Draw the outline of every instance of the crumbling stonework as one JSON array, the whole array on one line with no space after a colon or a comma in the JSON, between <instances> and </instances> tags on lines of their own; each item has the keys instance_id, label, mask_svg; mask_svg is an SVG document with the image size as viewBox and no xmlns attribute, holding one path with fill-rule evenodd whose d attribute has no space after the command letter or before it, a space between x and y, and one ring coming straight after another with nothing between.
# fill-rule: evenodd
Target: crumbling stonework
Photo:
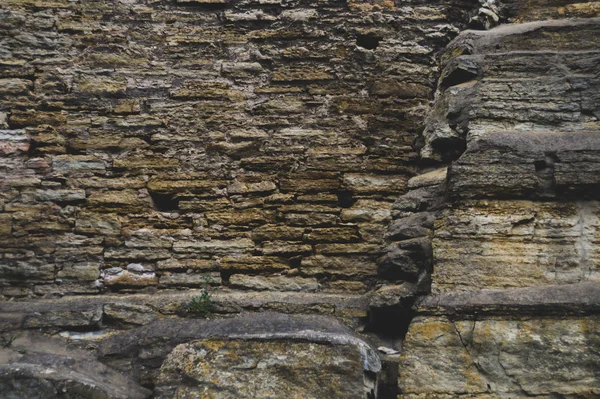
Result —
<instances>
[{"instance_id":1,"label":"crumbling stonework","mask_svg":"<svg viewBox=\"0 0 600 399\"><path fill-rule=\"evenodd\" d=\"M550 1L170 0L70 1L4 0L0 6L0 345L0 391L12 397L194 397L411 398L593 398L600 395L598 315L600 311L600 123L600 8L597 2ZM38 350L31 345L37 339L50 342Z\"/></svg>"}]
</instances>

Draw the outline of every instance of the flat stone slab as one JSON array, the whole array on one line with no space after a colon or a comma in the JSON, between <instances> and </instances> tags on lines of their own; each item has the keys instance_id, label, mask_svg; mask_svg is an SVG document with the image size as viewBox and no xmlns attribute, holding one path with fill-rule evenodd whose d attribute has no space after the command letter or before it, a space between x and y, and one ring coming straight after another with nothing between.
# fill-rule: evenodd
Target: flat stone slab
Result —
<instances>
[{"instance_id":1,"label":"flat stone slab","mask_svg":"<svg viewBox=\"0 0 600 399\"><path fill-rule=\"evenodd\" d=\"M102 361L127 373L132 373L132 364L142 371L141 382L156 382L160 398L177 397L185 392L195 392L191 397L238 398L278 398L291 397L314 398L364 398L367 392L375 392L377 375L382 367L377 351L334 317L315 315L293 315L268 312L241 315L227 319L210 320L200 319L176 320L162 320L109 337L100 344L99 354Z\"/></svg>"},{"instance_id":2,"label":"flat stone slab","mask_svg":"<svg viewBox=\"0 0 600 399\"><path fill-rule=\"evenodd\" d=\"M0 331L6 331L31 328L62 329L84 328L88 330L99 329L107 317L131 325L147 324L156 319L181 316L187 303L194 297L200 294L201 290L189 290L182 292L165 292L158 294L112 295L90 296L73 296L54 299L14 301L0 303ZM220 290L212 294L212 299L215 305L214 313L224 316L228 316L246 311L268 310L290 313L312 313L333 315L338 317L353 318L367 317L368 297L364 295L284 292L240 292Z\"/></svg>"},{"instance_id":3,"label":"flat stone slab","mask_svg":"<svg viewBox=\"0 0 600 399\"><path fill-rule=\"evenodd\" d=\"M133 380L126 377L95 360L93 353L68 349L57 340L53 340L39 335L26 335L20 334L16 340L6 347L0 349L0 397L4 399L49 398L108 399L146 399L152 392L142 387Z\"/></svg>"},{"instance_id":4,"label":"flat stone slab","mask_svg":"<svg viewBox=\"0 0 600 399\"><path fill-rule=\"evenodd\" d=\"M590 282L584 283L496 290L491 289L467 292L454 292L426 297L414 306L417 312L424 315L451 315L455 318L470 317L474 314L512 315L516 312L520 315L566 315L584 315L600 313L600 283Z\"/></svg>"}]
</instances>

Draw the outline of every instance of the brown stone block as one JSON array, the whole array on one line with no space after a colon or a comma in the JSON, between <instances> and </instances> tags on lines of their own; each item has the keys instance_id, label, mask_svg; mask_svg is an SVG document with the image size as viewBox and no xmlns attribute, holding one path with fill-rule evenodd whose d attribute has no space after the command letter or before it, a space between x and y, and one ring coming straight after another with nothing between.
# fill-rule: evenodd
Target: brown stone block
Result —
<instances>
[{"instance_id":1,"label":"brown stone block","mask_svg":"<svg viewBox=\"0 0 600 399\"><path fill-rule=\"evenodd\" d=\"M247 289L261 291L291 291L314 292L320 289L316 278L290 277L284 275L266 276L253 276L241 274L235 274L230 277L230 285L235 288Z\"/></svg>"},{"instance_id":2,"label":"brown stone block","mask_svg":"<svg viewBox=\"0 0 600 399\"><path fill-rule=\"evenodd\" d=\"M167 272L159 277L159 285L181 287L196 287L209 285L221 285L221 277L218 272L208 273L179 273Z\"/></svg>"},{"instance_id":3,"label":"brown stone block","mask_svg":"<svg viewBox=\"0 0 600 399\"><path fill-rule=\"evenodd\" d=\"M138 287L153 286L158 284L158 278L153 272L143 273L133 273L126 270L121 270L117 272L111 270L104 273L104 284L108 286L133 286Z\"/></svg>"},{"instance_id":4,"label":"brown stone block","mask_svg":"<svg viewBox=\"0 0 600 399\"><path fill-rule=\"evenodd\" d=\"M400 98L429 98L432 93L432 88L423 85L418 83L412 83L389 78L387 79L382 79L374 81L371 86L370 89L371 94L383 97L392 96Z\"/></svg>"},{"instance_id":5,"label":"brown stone block","mask_svg":"<svg viewBox=\"0 0 600 399\"><path fill-rule=\"evenodd\" d=\"M313 250L311 245L292 242L280 241L268 241L264 242L260 251L265 255L293 256L298 255L308 255L312 254Z\"/></svg>"},{"instance_id":6,"label":"brown stone block","mask_svg":"<svg viewBox=\"0 0 600 399\"><path fill-rule=\"evenodd\" d=\"M168 158L153 156L147 156L145 157L136 157L115 159L113 163L114 168L130 169L162 169L177 168L179 165L179 159Z\"/></svg>"},{"instance_id":7,"label":"brown stone block","mask_svg":"<svg viewBox=\"0 0 600 399\"><path fill-rule=\"evenodd\" d=\"M77 86L80 91L87 94L102 96L108 96L123 95L127 87L127 81L125 77L90 76L86 76L77 82Z\"/></svg>"},{"instance_id":8,"label":"brown stone block","mask_svg":"<svg viewBox=\"0 0 600 399\"><path fill-rule=\"evenodd\" d=\"M289 267L285 259L277 257L259 256L223 256L219 262L219 268L223 270L256 272L271 271L271 272L278 271L288 270Z\"/></svg>"},{"instance_id":9,"label":"brown stone block","mask_svg":"<svg viewBox=\"0 0 600 399\"><path fill-rule=\"evenodd\" d=\"M331 80L336 78L331 73L330 69L325 67L303 66L296 66L292 67L287 67L276 69L273 74L272 80L275 82L304 81L308 81Z\"/></svg>"},{"instance_id":10,"label":"brown stone block","mask_svg":"<svg viewBox=\"0 0 600 399\"><path fill-rule=\"evenodd\" d=\"M33 82L29 80L21 79L14 79L0 79L0 95L7 96L5 95L12 96L22 94L27 94L33 87Z\"/></svg>"},{"instance_id":11,"label":"brown stone block","mask_svg":"<svg viewBox=\"0 0 600 399\"><path fill-rule=\"evenodd\" d=\"M377 276L377 267L374 260L370 257L362 256L354 256L348 257L315 255L310 257L303 258L301 263L300 274L308 276L333 276L359 278L365 278Z\"/></svg>"},{"instance_id":12,"label":"brown stone block","mask_svg":"<svg viewBox=\"0 0 600 399\"><path fill-rule=\"evenodd\" d=\"M296 176L292 175L280 178L280 190L284 192L290 191L299 192L331 191L339 189L341 187L341 183L336 173L317 173L312 176L309 174L300 174Z\"/></svg>"},{"instance_id":13,"label":"brown stone block","mask_svg":"<svg viewBox=\"0 0 600 399\"><path fill-rule=\"evenodd\" d=\"M469 291L482 289L520 287L574 283L584 281L598 281L600 277L600 253L597 249L600 235L599 209L597 201L586 201L575 203L515 201L479 201L468 203L446 212L436 221L433 243L434 265L433 292Z\"/></svg>"},{"instance_id":14,"label":"brown stone block","mask_svg":"<svg viewBox=\"0 0 600 399\"><path fill-rule=\"evenodd\" d=\"M322 228L312 228L309 232L304 234L304 241L313 242L358 242L361 238L358 232L358 229L354 227L343 227Z\"/></svg>"},{"instance_id":15,"label":"brown stone block","mask_svg":"<svg viewBox=\"0 0 600 399\"><path fill-rule=\"evenodd\" d=\"M211 212L206 212L206 217L210 224L211 223L225 225L229 225L250 226L271 223L275 223L275 212L273 211L257 209L247 209L245 210Z\"/></svg>"},{"instance_id":16,"label":"brown stone block","mask_svg":"<svg viewBox=\"0 0 600 399\"><path fill-rule=\"evenodd\" d=\"M31 110L25 111L12 110L9 120L10 126L15 128L28 127L32 127L42 125L60 126L67 123L67 115L60 112L36 111Z\"/></svg>"},{"instance_id":17,"label":"brown stone block","mask_svg":"<svg viewBox=\"0 0 600 399\"><path fill-rule=\"evenodd\" d=\"M334 225L340 223L340 218L336 214L324 213L309 212L307 213L285 213L283 217L286 224L292 226L317 226Z\"/></svg>"},{"instance_id":18,"label":"brown stone block","mask_svg":"<svg viewBox=\"0 0 600 399\"><path fill-rule=\"evenodd\" d=\"M356 193L372 193L399 194L405 191L407 186L408 176L367 174L353 173L348 173L343 176L343 187Z\"/></svg>"},{"instance_id":19,"label":"brown stone block","mask_svg":"<svg viewBox=\"0 0 600 399\"><path fill-rule=\"evenodd\" d=\"M493 319L452 321L444 317L419 316L412 321L407 334L400 360L398 384L403 395L410 398L425 397L444 397L461 396L490 398L505 396L522 396L579 395L585 397L594 393L598 386L594 373L600 360L592 348L597 345L598 337L593 328L598 322L597 316L583 317L540 318L528 320Z\"/></svg>"},{"instance_id":20,"label":"brown stone block","mask_svg":"<svg viewBox=\"0 0 600 399\"><path fill-rule=\"evenodd\" d=\"M231 89L228 85L220 83L197 81L185 81L182 87L170 91L170 96L175 99L211 99L215 100L240 101L244 99L243 93L240 91Z\"/></svg>"},{"instance_id":21,"label":"brown stone block","mask_svg":"<svg viewBox=\"0 0 600 399\"><path fill-rule=\"evenodd\" d=\"M257 242L268 241L280 240L289 241L301 241L305 230L304 228L292 227L277 225L266 225L255 228L252 233L252 239Z\"/></svg>"}]
</instances>

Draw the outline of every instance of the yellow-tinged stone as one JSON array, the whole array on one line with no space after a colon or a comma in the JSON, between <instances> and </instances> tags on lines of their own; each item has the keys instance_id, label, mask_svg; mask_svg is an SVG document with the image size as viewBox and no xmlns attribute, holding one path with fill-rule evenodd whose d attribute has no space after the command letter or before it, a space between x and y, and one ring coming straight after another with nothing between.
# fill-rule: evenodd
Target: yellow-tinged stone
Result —
<instances>
[{"instance_id":1,"label":"yellow-tinged stone","mask_svg":"<svg viewBox=\"0 0 600 399\"><path fill-rule=\"evenodd\" d=\"M296 81L307 81L330 80L334 79L336 77L331 74L329 68L301 67L288 67L286 68L281 68L274 71L272 80L277 82Z\"/></svg>"},{"instance_id":2,"label":"yellow-tinged stone","mask_svg":"<svg viewBox=\"0 0 600 399\"><path fill-rule=\"evenodd\" d=\"M576 203L517 201L471 201L447 211L436 221L433 248L434 261L433 292L466 291L488 288L502 288L562 284L600 280L600 251L597 246L600 241L600 204L596 201L581 201Z\"/></svg>"},{"instance_id":3,"label":"yellow-tinged stone","mask_svg":"<svg viewBox=\"0 0 600 399\"><path fill-rule=\"evenodd\" d=\"M358 347L352 344L340 345L314 343L310 342L276 341L259 341L215 338L199 340L177 346L169 355L162 365L157 385L157 398L188 397L230 399L332 398L359 399L365 398L365 389L363 385L363 361Z\"/></svg>"},{"instance_id":4,"label":"yellow-tinged stone","mask_svg":"<svg viewBox=\"0 0 600 399\"><path fill-rule=\"evenodd\" d=\"M201 98L221 100L240 101L245 97L241 91L231 89L228 85L220 83L196 81L186 81L183 86L183 87L175 89L170 92L171 97L177 99L190 99Z\"/></svg>"},{"instance_id":5,"label":"yellow-tinged stone","mask_svg":"<svg viewBox=\"0 0 600 399\"><path fill-rule=\"evenodd\" d=\"M210 180L152 180L148 182L148 189L154 192L178 192L182 191L199 192L205 192L217 187L219 186Z\"/></svg>"},{"instance_id":6,"label":"yellow-tinged stone","mask_svg":"<svg viewBox=\"0 0 600 399\"><path fill-rule=\"evenodd\" d=\"M91 77L84 77L78 84L79 89L83 92L95 95L113 95L123 93L127 87L127 82L126 78L122 77L89 76Z\"/></svg>"},{"instance_id":7,"label":"yellow-tinged stone","mask_svg":"<svg viewBox=\"0 0 600 399\"><path fill-rule=\"evenodd\" d=\"M0 234L1 236L5 236L10 235L12 228L12 218L10 214L7 214L4 213L0 214Z\"/></svg>"},{"instance_id":8,"label":"yellow-tinged stone","mask_svg":"<svg viewBox=\"0 0 600 399\"><path fill-rule=\"evenodd\" d=\"M584 397L593 396L600 384L595 376L600 359L600 355L592 349L600 344L599 316L584 316L542 317L523 320L502 318L452 321L445 317L418 316L413 320L407 333L399 366L399 386L403 395L440 398L467 395L475 397L519 397L524 394L529 396L574 395Z\"/></svg>"}]
</instances>

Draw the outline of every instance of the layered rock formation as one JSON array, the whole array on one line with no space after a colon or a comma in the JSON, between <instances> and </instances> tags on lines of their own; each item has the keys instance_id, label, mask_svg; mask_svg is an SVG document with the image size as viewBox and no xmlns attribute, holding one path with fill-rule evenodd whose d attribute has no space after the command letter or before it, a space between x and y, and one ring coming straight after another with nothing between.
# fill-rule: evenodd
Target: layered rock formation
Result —
<instances>
[{"instance_id":1,"label":"layered rock formation","mask_svg":"<svg viewBox=\"0 0 600 399\"><path fill-rule=\"evenodd\" d=\"M548 1L282 1L278 0L66 1L6 0L0 6L0 180L0 315L0 391L16 397L123 397L492 398L508 397L589 398L600 396L600 332L599 215L600 185L600 8L596 2ZM27 338L33 330L46 334L45 338ZM51 341L35 349L35 339Z\"/></svg>"},{"instance_id":2,"label":"layered rock formation","mask_svg":"<svg viewBox=\"0 0 600 399\"><path fill-rule=\"evenodd\" d=\"M388 233L395 239L425 236L430 246L432 261L421 264L426 274L433 263L431 295L416 304L416 316L409 327L399 365L399 391L402 397L597 397L600 392L598 345L600 336L598 320L599 213L600 177L597 170L600 138L598 120L598 19L548 21L504 26L485 32L464 32L450 44L442 57L443 67L433 109L424 132L423 158L450 163L448 168L434 173L446 175L421 194L416 190L400 198L395 207L412 215L396 220ZM409 199L420 198L421 204Z\"/></svg>"}]
</instances>

